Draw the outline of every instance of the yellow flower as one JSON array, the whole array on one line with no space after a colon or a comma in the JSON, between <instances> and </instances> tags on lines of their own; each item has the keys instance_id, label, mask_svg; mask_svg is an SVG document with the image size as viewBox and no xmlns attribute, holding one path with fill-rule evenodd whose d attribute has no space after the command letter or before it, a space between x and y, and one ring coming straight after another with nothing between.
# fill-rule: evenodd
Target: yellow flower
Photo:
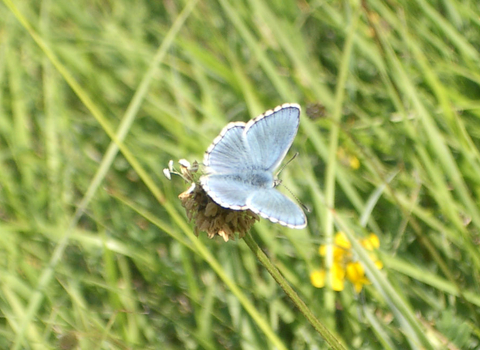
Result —
<instances>
[{"instance_id":1,"label":"yellow flower","mask_svg":"<svg viewBox=\"0 0 480 350\"><path fill-rule=\"evenodd\" d=\"M323 270L314 270L310 275L310 280L312 285L317 288L323 288L325 285L325 278L326 274L325 270L321 269Z\"/></svg>"},{"instance_id":2,"label":"yellow flower","mask_svg":"<svg viewBox=\"0 0 480 350\"><path fill-rule=\"evenodd\" d=\"M332 289L336 291L341 291L344 289L344 285L345 275L346 271L338 264L334 263L331 269L332 285ZM325 286L326 278L326 271L323 269L313 271L310 275L310 279L313 286L317 288L322 288Z\"/></svg>"},{"instance_id":3,"label":"yellow flower","mask_svg":"<svg viewBox=\"0 0 480 350\"><path fill-rule=\"evenodd\" d=\"M340 249L347 250L351 249L351 243L343 232L337 232L334 239L335 245L336 247Z\"/></svg>"},{"instance_id":4,"label":"yellow flower","mask_svg":"<svg viewBox=\"0 0 480 350\"><path fill-rule=\"evenodd\" d=\"M337 157L339 158L340 162L346 166L348 166L354 170L355 170L359 169L360 165L360 161L359 160L356 156L352 154L347 152L343 147L339 147L337 151Z\"/></svg>"},{"instance_id":5,"label":"yellow flower","mask_svg":"<svg viewBox=\"0 0 480 350\"><path fill-rule=\"evenodd\" d=\"M364 248L371 251L379 248L380 244L378 237L374 234L373 233L368 236L370 237L360 240L360 242Z\"/></svg>"},{"instance_id":6,"label":"yellow flower","mask_svg":"<svg viewBox=\"0 0 480 350\"><path fill-rule=\"evenodd\" d=\"M349 164L352 169L356 170L360 168L360 162L356 156L351 156L349 160Z\"/></svg>"},{"instance_id":7,"label":"yellow flower","mask_svg":"<svg viewBox=\"0 0 480 350\"><path fill-rule=\"evenodd\" d=\"M332 289L336 291L342 291L344 288L345 270L340 264L334 263L331 269L332 277Z\"/></svg>"},{"instance_id":8,"label":"yellow flower","mask_svg":"<svg viewBox=\"0 0 480 350\"><path fill-rule=\"evenodd\" d=\"M347 264L346 271L346 276L349 281L353 284L356 292L359 293L362 289L364 284L370 284L370 282L365 275L364 269L362 265L358 262L352 262Z\"/></svg>"},{"instance_id":9,"label":"yellow flower","mask_svg":"<svg viewBox=\"0 0 480 350\"><path fill-rule=\"evenodd\" d=\"M362 289L364 285L371 283L366 276L364 269L360 262L354 260L354 256L351 250L351 243L343 232L337 232L334 238L333 255L333 264L331 268L332 289L336 291L340 291L344 289L345 278L352 283L356 292L359 293ZM360 244L367 250L371 252L370 257L378 269L382 269L383 265L377 258L373 251L379 248L380 242L377 236L372 233L366 238L359 240ZM312 285L317 288L322 288L325 286L326 272L323 268L312 272L310 278ZM326 245L319 246L319 254L324 258L327 249Z\"/></svg>"},{"instance_id":10,"label":"yellow flower","mask_svg":"<svg viewBox=\"0 0 480 350\"><path fill-rule=\"evenodd\" d=\"M333 251L334 260L339 262L343 260L346 256L350 256L351 243L348 240L348 239L343 232L338 232L335 236L334 240L334 244ZM319 248L319 252L320 256L325 256L326 254L327 245L321 245Z\"/></svg>"}]
</instances>

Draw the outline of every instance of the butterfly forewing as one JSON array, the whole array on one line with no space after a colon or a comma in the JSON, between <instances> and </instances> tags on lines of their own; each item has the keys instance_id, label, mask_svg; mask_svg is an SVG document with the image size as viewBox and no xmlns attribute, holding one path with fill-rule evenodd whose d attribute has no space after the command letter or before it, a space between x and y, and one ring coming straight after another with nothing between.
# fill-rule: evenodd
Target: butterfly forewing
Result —
<instances>
[{"instance_id":1,"label":"butterfly forewing","mask_svg":"<svg viewBox=\"0 0 480 350\"><path fill-rule=\"evenodd\" d=\"M266 112L265 114L249 122L246 128L246 138L251 157L251 162L256 168L268 170L273 172L283 160L293 141L297 132L299 124L300 109L298 105L292 104L287 104L277 107L275 110Z\"/></svg>"},{"instance_id":2,"label":"butterfly forewing","mask_svg":"<svg viewBox=\"0 0 480 350\"><path fill-rule=\"evenodd\" d=\"M235 173L245 165L250 163L250 156L243 135L246 123L237 122L228 124L222 131L219 136L215 139L205 154L204 161L208 173L217 173L224 174Z\"/></svg>"}]
</instances>

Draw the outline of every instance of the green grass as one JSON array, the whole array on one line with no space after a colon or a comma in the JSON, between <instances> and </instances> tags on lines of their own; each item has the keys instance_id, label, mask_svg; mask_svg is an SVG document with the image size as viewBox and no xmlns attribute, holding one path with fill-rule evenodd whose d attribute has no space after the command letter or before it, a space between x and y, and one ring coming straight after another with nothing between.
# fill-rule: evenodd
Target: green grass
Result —
<instances>
[{"instance_id":1,"label":"green grass","mask_svg":"<svg viewBox=\"0 0 480 350\"><path fill-rule=\"evenodd\" d=\"M320 349L334 346L355 349L476 349L480 348L480 59L480 7L475 0L457 1L262 1L19 1L4 0L0 5L0 349ZM299 132L291 150L301 153L281 174L283 183L311 209L305 230L292 230L263 220L255 225L247 241L208 240L203 233L196 238L177 197L187 187L179 177L169 181L161 173L170 159L202 160L204 151L229 121L247 120L284 102L298 102L303 108ZM312 287L309 276L313 270L332 265L332 244L324 259L318 254L319 245L330 243L337 231L343 231L352 243L353 256L361 262L371 282L358 295L349 283L342 292ZM373 231L381 240L377 254L385 267L377 271L367 251L357 241ZM277 268L306 305L305 316L295 307L300 301L288 297ZM313 103L325 107L324 116L317 119L305 112ZM360 161L360 169L349 167L339 150ZM268 260L255 250L255 242L266 253Z\"/></svg>"}]
</instances>

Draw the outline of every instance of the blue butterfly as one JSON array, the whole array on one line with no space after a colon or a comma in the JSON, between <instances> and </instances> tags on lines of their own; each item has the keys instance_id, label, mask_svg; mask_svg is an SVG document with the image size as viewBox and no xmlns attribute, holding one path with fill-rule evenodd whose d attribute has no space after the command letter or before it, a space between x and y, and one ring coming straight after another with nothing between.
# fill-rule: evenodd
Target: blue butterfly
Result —
<instances>
[{"instance_id":1,"label":"blue butterfly","mask_svg":"<svg viewBox=\"0 0 480 350\"><path fill-rule=\"evenodd\" d=\"M234 210L250 210L271 221L292 228L304 228L307 222L304 212L296 203L275 189L279 182L275 179L274 172L283 160L295 137L299 126L300 118L300 106L296 104L283 104L251 120L247 123L239 122L228 123L206 151L204 158L207 173L200 178L201 185L214 202L223 207Z\"/></svg>"}]
</instances>

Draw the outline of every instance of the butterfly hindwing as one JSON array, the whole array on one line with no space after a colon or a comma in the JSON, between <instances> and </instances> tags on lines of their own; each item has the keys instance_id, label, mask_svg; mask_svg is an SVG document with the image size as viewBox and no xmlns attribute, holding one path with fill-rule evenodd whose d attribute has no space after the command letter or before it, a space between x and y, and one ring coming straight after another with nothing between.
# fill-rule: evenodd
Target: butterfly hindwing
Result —
<instances>
[{"instance_id":1,"label":"butterfly hindwing","mask_svg":"<svg viewBox=\"0 0 480 350\"><path fill-rule=\"evenodd\" d=\"M202 176L201 181L202 187L215 202L223 207L236 210L248 209L247 202L248 197L252 195L255 192L256 188L247 184L243 181L229 175L214 174L207 176Z\"/></svg>"},{"instance_id":2,"label":"butterfly hindwing","mask_svg":"<svg viewBox=\"0 0 480 350\"><path fill-rule=\"evenodd\" d=\"M304 213L300 207L290 199L274 188L259 190L253 192L247 200L247 205L250 210L270 220L292 228L302 228L306 226L306 218Z\"/></svg>"}]
</instances>

